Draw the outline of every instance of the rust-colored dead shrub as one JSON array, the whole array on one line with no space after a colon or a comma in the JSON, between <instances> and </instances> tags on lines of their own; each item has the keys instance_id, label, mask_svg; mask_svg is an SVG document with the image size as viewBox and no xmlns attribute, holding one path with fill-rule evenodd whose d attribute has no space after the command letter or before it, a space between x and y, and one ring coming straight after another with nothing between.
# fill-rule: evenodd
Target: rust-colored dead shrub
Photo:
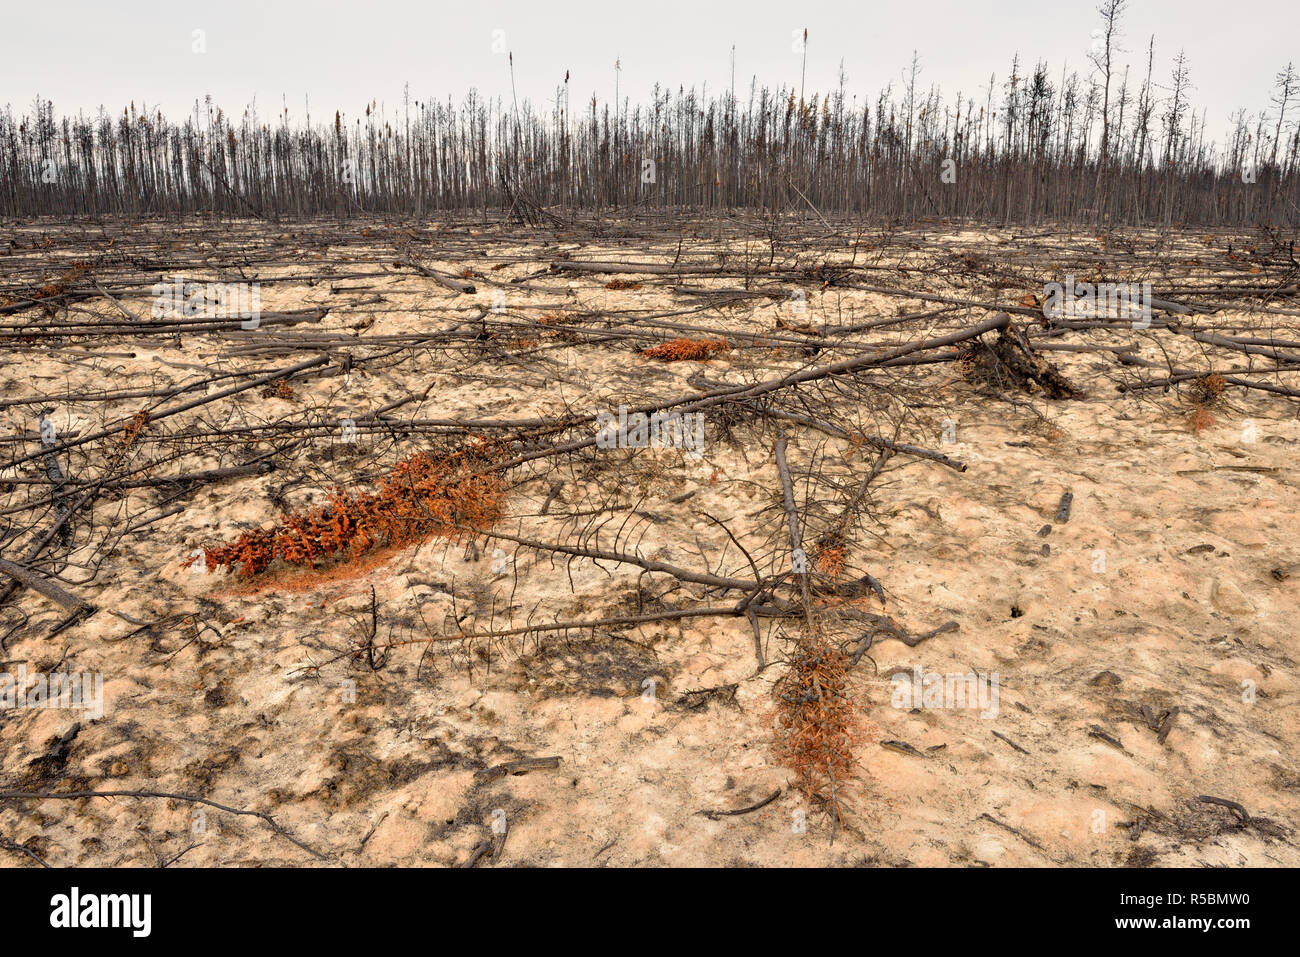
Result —
<instances>
[{"instance_id":1,"label":"rust-colored dead shrub","mask_svg":"<svg viewBox=\"0 0 1300 957\"><path fill-rule=\"evenodd\" d=\"M410 544L436 536L459 539L472 529L484 529L497 522L503 511L505 490L499 478L481 468L492 460L492 447L484 444L450 453L420 452L396 464L375 492L355 494L334 490L325 505L302 512L287 513L274 527L249 530L227 544L203 549L206 568L237 567L241 576L250 577L264 572L276 558L290 565L315 567L329 560L349 561L377 547Z\"/></svg>"},{"instance_id":2,"label":"rust-colored dead shrub","mask_svg":"<svg viewBox=\"0 0 1300 957\"><path fill-rule=\"evenodd\" d=\"M123 437L122 441L124 445L128 446L132 445L148 421L148 413L144 411L139 411L123 427Z\"/></svg>"},{"instance_id":3,"label":"rust-colored dead shrub","mask_svg":"<svg viewBox=\"0 0 1300 957\"><path fill-rule=\"evenodd\" d=\"M1226 385L1226 381L1223 376L1217 373L1211 373L1195 380L1193 385L1192 396L1194 402L1202 406L1212 405L1222 394Z\"/></svg>"},{"instance_id":4,"label":"rust-colored dead shrub","mask_svg":"<svg viewBox=\"0 0 1300 957\"><path fill-rule=\"evenodd\" d=\"M89 272L91 267L88 262L79 261L72 264L66 272L56 280L42 286L32 295L32 299L37 300L61 295L68 287L82 278Z\"/></svg>"},{"instance_id":5,"label":"rust-colored dead shrub","mask_svg":"<svg viewBox=\"0 0 1300 957\"><path fill-rule=\"evenodd\" d=\"M1217 373L1210 373L1194 380L1191 389L1192 410L1188 418L1188 426L1193 432L1200 433L1214 426L1217 420L1210 410L1219 400L1227 384L1223 376Z\"/></svg>"},{"instance_id":6,"label":"rust-colored dead shrub","mask_svg":"<svg viewBox=\"0 0 1300 957\"><path fill-rule=\"evenodd\" d=\"M705 339L695 340L687 338L677 338L653 347L640 350L640 356L667 362L687 360L706 360L725 353L730 349L726 339Z\"/></svg>"},{"instance_id":7,"label":"rust-colored dead shrub","mask_svg":"<svg viewBox=\"0 0 1300 957\"><path fill-rule=\"evenodd\" d=\"M565 325L577 321L574 315L560 311L543 312L537 319L538 325L547 326ZM566 330L544 333L542 338L572 343L580 343L584 341L584 337L580 334Z\"/></svg>"},{"instance_id":8,"label":"rust-colored dead shrub","mask_svg":"<svg viewBox=\"0 0 1300 957\"><path fill-rule=\"evenodd\" d=\"M864 738L861 711L847 696L847 660L844 654L812 626L799 637L788 663L789 667L774 689L776 698L777 758L795 772L799 787L809 799L824 801L833 819L842 825L841 806L846 787L856 770L855 749Z\"/></svg>"},{"instance_id":9,"label":"rust-colored dead shrub","mask_svg":"<svg viewBox=\"0 0 1300 957\"><path fill-rule=\"evenodd\" d=\"M1205 407L1199 406L1188 418L1188 426L1193 432L1200 433L1210 428L1215 425L1217 421L1214 415L1208 411Z\"/></svg>"},{"instance_id":10,"label":"rust-colored dead shrub","mask_svg":"<svg viewBox=\"0 0 1300 957\"><path fill-rule=\"evenodd\" d=\"M819 549L817 553L816 563L818 571L825 575L834 582L839 580L843 572L847 556L847 549L844 544L836 542L828 542Z\"/></svg>"},{"instance_id":11,"label":"rust-colored dead shrub","mask_svg":"<svg viewBox=\"0 0 1300 957\"><path fill-rule=\"evenodd\" d=\"M54 305L43 301L61 296L66 292L68 288L86 276L91 271L91 264L83 261L77 261L56 280L44 284L30 294L30 299L42 303L42 309L46 316L54 317Z\"/></svg>"},{"instance_id":12,"label":"rust-colored dead shrub","mask_svg":"<svg viewBox=\"0 0 1300 957\"><path fill-rule=\"evenodd\" d=\"M261 390L261 396L265 398L278 398L288 400L296 399L296 392L287 380L281 379Z\"/></svg>"}]
</instances>

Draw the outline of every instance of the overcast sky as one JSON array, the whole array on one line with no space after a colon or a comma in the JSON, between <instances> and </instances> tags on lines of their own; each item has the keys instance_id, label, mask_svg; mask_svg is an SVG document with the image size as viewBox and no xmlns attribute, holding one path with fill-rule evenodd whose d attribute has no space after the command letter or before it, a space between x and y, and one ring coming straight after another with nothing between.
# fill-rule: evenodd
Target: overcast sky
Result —
<instances>
[{"instance_id":1,"label":"overcast sky","mask_svg":"<svg viewBox=\"0 0 1300 957\"><path fill-rule=\"evenodd\" d=\"M921 84L938 84L950 106L958 90L980 102L992 72L1002 84L1015 52L1025 61L1048 60L1055 83L1063 66L1088 73L1087 50L1100 23L1095 0L867 0L787 3L702 0L619 0L564 2L339 2L135 0L7 1L0 17L7 38L0 62L0 102L24 112L37 94L53 100L60 114L145 103L177 118L206 94L236 116L253 100L267 119L286 105L300 120L306 96L317 120L339 109L354 117L373 99L396 109L408 81L413 99L461 100L469 89L510 102L508 59L493 44L513 52L518 95L549 111L556 87L569 70L574 109L594 95L604 102L615 95L615 62L620 60L619 94L645 103L654 83L720 90L730 85L733 44L737 93L744 99L752 76L770 87L800 83L801 58L791 40L808 28L807 91L834 88L842 61L850 93L871 100L886 82L900 84L915 48L921 58ZM1300 61L1300 4L1293 0L1219 4L1199 0L1131 0L1123 24L1122 59L1133 63L1132 84L1144 73L1147 39L1156 34L1156 79L1164 83L1178 49L1186 51L1197 113L1205 107L1212 137L1221 141L1234 109L1266 110L1274 76L1290 59ZM193 52L195 30L202 30L207 52Z\"/></svg>"}]
</instances>

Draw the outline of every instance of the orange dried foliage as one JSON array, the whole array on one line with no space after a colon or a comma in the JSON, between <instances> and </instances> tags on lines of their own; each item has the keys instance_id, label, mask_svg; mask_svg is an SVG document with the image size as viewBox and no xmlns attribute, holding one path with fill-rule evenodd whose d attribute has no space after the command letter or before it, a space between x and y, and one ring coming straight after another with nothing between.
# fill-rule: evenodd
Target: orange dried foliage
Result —
<instances>
[{"instance_id":1,"label":"orange dried foliage","mask_svg":"<svg viewBox=\"0 0 1300 957\"><path fill-rule=\"evenodd\" d=\"M645 357L667 362L687 360L706 360L725 353L730 349L726 339L706 339L694 340L687 338L677 338L653 347L640 350L639 354Z\"/></svg>"},{"instance_id":2,"label":"orange dried foliage","mask_svg":"<svg viewBox=\"0 0 1300 957\"><path fill-rule=\"evenodd\" d=\"M818 570L833 581L838 581L843 571L847 556L847 548L841 544L833 544L821 548L818 553L816 562Z\"/></svg>"},{"instance_id":3,"label":"orange dried foliage","mask_svg":"<svg viewBox=\"0 0 1300 957\"><path fill-rule=\"evenodd\" d=\"M1205 407L1199 407L1188 417L1188 425L1191 430L1198 433L1205 431L1215 425L1217 420Z\"/></svg>"},{"instance_id":4,"label":"orange dried foliage","mask_svg":"<svg viewBox=\"0 0 1300 957\"><path fill-rule=\"evenodd\" d=\"M288 400L296 399L296 393L288 381L282 379L267 385L259 391L262 398L278 398Z\"/></svg>"},{"instance_id":5,"label":"orange dried foliage","mask_svg":"<svg viewBox=\"0 0 1300 957\"><path fill-rule=\"evenodd\" d=\"M123 444L129 446L134 443L139 434L147 422L148 418L148 413L141 411L136 413L128 423L123 428Z\"/></svg>"},{"instance_id":6,"label":"orange dried foliage","mask_svg":"<svg viewBox=\"0 0 1300 957\"><path fill-rule=\"evenodd\" d=\"M31 297L36 300L60 295L65 291L66 287L85 276L90 270L90 263L79 261L74 263L63 275L53 282L43 285Z\"/></svg>"},{"instance_id":7,"label":"orange dried foliage","mask_svg":"<svg viewBox=\"0 0 1300 957\"><path fill-rule=\"evenodd\" d=\"M1226 381L1223 376L1217 373L1212 373L1197 381L1197 386L1201 400L1207 403L1216 399L1222 394L1226 385Z\"/></svg>"},{"instance_id":8,"label":"orange dried foliage","mask_svg":"<svg viewBox=\"0 0 1300 957\"><path fill-rule=\"evenodd\" d=\"M248 530L228 544L203 549L207 569L235 566L244 578L264 573L276 558L289 565L316 567L330 559L351 562L372 549L410 544L436 536L458 539L472 529L488 528L502 516L506 489L495 475L474 470L491 459L491 447L484 444L447 454L421 452L397 463L375 492L351 495L337 489L330 494L327 504L306 511L286 514L275 527Z\"/></svg>"},{"instance_id":9,"label":"orange dried foliage","mask_svg":"<svg viewBox=\"0 0 1300 957\"><path fill-rule=\"evenodd\" d=\"M1217 373L1211 373L1195 380L1192 385L1191 398L1193 409L1188 419L1188 426L1192 431L1200 433L1215 425L1217 420L1209 410L1217 403L1227 384L1223 376Z\"/></svg>"},{"instance_id":10,"label":"orange dried foliage","mask_svg":"<svg viewBox=\"0 0 1300 957\"><path fill-rule=\"evenodd\" d=\"M538 318L538 324L544 326L553 326L567 324L576 320L573 315L560 311L542 313ZM547 339L573 343L580 343L584 341L583 335L565 330L561 330L554 332L543 333L543 338Z\"/></svg>"},{"instance_id":11,"label":"orange dried foliage","mask_svg":"<svg viewBox=\"0 0 1300 957\"><path fill-rule=\"evenodd\" d=\"M777 683L775 720L778 734L776 757L795 772L799 787L810 800L819 799L826 802L831 814L842 823L840 807L846 787L858 767L853 754L864 738L861 710L847 697L847 660L845 654L814 630L801 636L796 646L787 671Z\"/></svg>"},{"instance_id":12,"label":"orange dried foliage","mask_svg":"<svg viewBox=\"0 0 1300 957\"><path fill-rule=\"evenodd\" d=\"M90 272L91 264L83 261L77 261L61 276L55 281L46 283L30 294L30 299L34 301L40 301L60 296L65 292L67 288L81 279ZM42 308L46 315L52 317L54 313L54 306L47 302L42 302ZM4 299L4 304L8 305L17 300ZM49 247L50 243L47 239L45 245Z\"/></svg>"}]
</instances>

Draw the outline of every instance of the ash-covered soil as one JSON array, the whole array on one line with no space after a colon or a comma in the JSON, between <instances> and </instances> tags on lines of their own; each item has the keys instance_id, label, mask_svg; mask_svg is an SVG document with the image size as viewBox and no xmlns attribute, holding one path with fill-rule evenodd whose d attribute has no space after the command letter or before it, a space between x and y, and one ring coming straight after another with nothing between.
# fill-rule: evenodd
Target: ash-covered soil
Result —
<instances>
[{"instance_id":1,"label":"ash-covered soil","mask_svg":"<svg viewBox=\"0 0 1300 957\"><path fill-rule=\"evenodd\" d=\"M1278 357L1217 347L1206 336L1278 343L1300 339L1293 273L1255 236L987 229L931 224L900 232L808 222L778 231L704 220L547 231L477 224L10 224L0 229L1 406L0 553L96 607L84 618L27 587L0 606L0 672L103 674L103 716L68 708L0 708L0 792L48 795L117 790L148 795L78 798L0 796L0 862L7 866L299 865L567 866L784 865L995 866L1296 866L1300 785L1300 671L1295 623L1300 594L1297 399L1230 381L1300 387ZM944 336L996 315L998 305L1078 394L1054 399L1032 382L990 380L949 346L928 350L933 362L862 368L704 410L701 448L585 449L536 457L504 471L506 516L487 533L388 548L347 566L254 575L182 565L193 553L322 502L331 489L372 490L398 459L487 436L517 457L593 435L597 413L724 390ZM846 514L844 581L869 573L885 590L819 597L812 612L855 659L846 692L861 710L856 777L839 784L840 822L777 758L773 692L801 616L681 615L685 609L736 606L745 593L644 567L646 562L723 578L790 577L791 547L773 441L784 433L808 551ZM1153 283L1156 296L1206 308L1157 316L1150 329L1106 321L1069 329L1028 314L1046 282L1089 276ZM167 326L152 285L179 274L205 282L259 282L263 323ZM896 706L893 674L972 675L996 693L995 707ZM666 363L639 352L676 338L728 340L725 354ZM52 486L39 435L42 416L53 430L64 487ZM903 452L884 459L862 436L910 444L965 466ZM220 398L221 391L320 357L321 364ZM651 264L664 272L577 271L572 263ZM209 400L126 431L136 413L171 410ZM33 291L90 264L32 307ZM1192 369L1170 389L1133 387ZM70 534L48 535L66 507Z\"/></svg>"}]
</instances>

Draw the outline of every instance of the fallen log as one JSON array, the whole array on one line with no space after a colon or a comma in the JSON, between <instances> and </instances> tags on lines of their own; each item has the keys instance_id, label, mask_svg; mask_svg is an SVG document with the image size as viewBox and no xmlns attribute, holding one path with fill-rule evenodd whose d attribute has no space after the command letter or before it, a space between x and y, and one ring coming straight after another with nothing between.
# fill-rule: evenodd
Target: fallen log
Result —
<instances>
[{"instance_id":1,"label":"fallen log","mask_svg":"<svg viewBox=\"0 0 1300 957\"><path fill-rule=\"evenodd\" d=\"M85 615L93 614L96 609L94 605L68 592L50 580L34 572L30 569L6 559L0 558L0 572L74 613L79 612Z\"/></svg>"},{"instance_id":2,"label":"fallen log","mask_svg":"<svg viewBox=\"0 0 1300 957\"><path fill-rule=\"evenodd\" d=\"M476 294L476 288L473 284L463 280L457 279L424 266L411 257L407 256L400 259L401 263L415 270L422 275L433 280L449 290L462 294Z\"/></svg>"}]
</instances>

